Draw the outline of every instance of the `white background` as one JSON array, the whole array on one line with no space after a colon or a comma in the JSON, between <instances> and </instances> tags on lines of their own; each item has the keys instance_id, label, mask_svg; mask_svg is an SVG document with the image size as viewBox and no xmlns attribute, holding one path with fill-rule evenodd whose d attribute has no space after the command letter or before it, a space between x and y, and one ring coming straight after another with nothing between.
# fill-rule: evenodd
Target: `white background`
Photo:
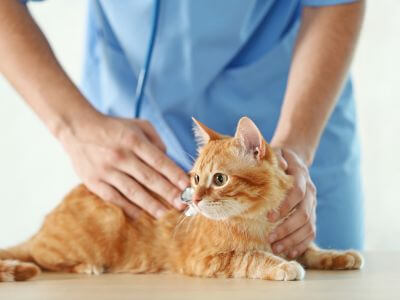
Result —
<instances>
[{"instance_id":1,"label":"white background","mask_svg":"<svg viewBox=\"0 0 400 300\"><path fill-rule=\"evenodd\" d=\"M400 250L400 224L399 220L400 200L399 194L400 180L400 57L400 0L369 0L364 29L353 67L363 152L363 170L366 198L366 249L371 250ZM75 175L68 159L62 148L6 81L0 76L0 247L8 246L25 239L37 230L45 214L60 201L61 197L75 184L79 181ZM86 1L58 0L29 5L33 14L46 34L62 64L75 82L79 83L85 34Z\"/></svg>"}]
</instances>

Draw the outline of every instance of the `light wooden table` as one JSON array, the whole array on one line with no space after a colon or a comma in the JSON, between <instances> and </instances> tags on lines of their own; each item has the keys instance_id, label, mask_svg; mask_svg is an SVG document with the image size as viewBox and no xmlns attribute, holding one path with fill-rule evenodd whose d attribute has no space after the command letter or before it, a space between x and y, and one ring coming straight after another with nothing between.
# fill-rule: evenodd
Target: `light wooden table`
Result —
<instances>
[{"instance_id":1,"label":"light wooden table","mask_svg":"<svg viewBox=\"0 0 400 300\"><path fill-rule=\"evenodd\" d=\"M386 252L382 253L365 253L366 261L363 271L308 271L305 280L294 282L276 282L257 280L233 279L210 279L194 278L177 275L112 275L90 276L70 274L56 274L46 273L29 282L11 283L0 283L0 300L25 299L41 300L52 299L78 299L91 300L114 299L118 300L129 299L205 299L209 300L216 299L242 300L259 299L295 299L299 300L326 299L400 299L400 252Z\"/></svg>"}]
</instances>

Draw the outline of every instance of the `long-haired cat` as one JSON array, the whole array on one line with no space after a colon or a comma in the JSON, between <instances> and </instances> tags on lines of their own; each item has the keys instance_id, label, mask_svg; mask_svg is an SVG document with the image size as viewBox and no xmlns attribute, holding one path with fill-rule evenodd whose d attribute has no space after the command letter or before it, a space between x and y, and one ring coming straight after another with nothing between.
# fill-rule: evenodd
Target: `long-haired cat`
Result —
<instances>
[{"instance_id":1,"label":"long-haired cat","mask_svg":"<svg viewBox=\"0 0 400 300\"><path fill-rule=\"evenodd\" d=\"M272 253L267 236L277 224L270 223L266 217L268 212L278 208L292 185L292 180L279 166L276 155L263 138L255 124L247 117L240 120L234 137L222 136L195 120L195 133L200 142L199 155L191 172L191 184L194 190L193 205L198 214L188 217L172 209L161 219L156 220L145 213L135 220L128 219L119 207L103 201L82 185L71 191L60 204L46 218L40 231L24 244L5 250L0 250L0 281L22 281L37 275L41 269L53 271L95 274L107 273L143 273L174 272L193 276L214 277L236 277L275 280L300 280L305 276L303 267L315 269L359 269L364 261L358 252L321 250L312 244L297 261L289 261Z\"/></svg>"}]
</instances>

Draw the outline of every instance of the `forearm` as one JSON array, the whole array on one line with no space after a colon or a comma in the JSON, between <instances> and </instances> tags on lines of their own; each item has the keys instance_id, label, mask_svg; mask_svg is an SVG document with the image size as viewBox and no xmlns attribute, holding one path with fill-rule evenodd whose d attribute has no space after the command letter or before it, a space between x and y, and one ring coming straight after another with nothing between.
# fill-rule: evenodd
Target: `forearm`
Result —
<instances>
[{"instance_id":1,"label":"forearm","mask_svg":"<svg viewBox=\"0 0 400 300\"><path fill-rule=\"evenodd\" d=\"M82 119L97 118L98 114L95 110L86 100L62 69L55 57L47 41L25 7L16 0L0 0L0 71L16 89L44 122L54 135L58 137L64 130L74 130L75 122Z\"/></svg>"},{"instance_id":2,"label":"forearm","mask_svg":"<svg viewBox=\"0 0 400 300\"><path fill-rule=\"evenodd\" d=\"M308 165L312 163L314 155L324 128L334 107L348 70L359 34L364 13L364 0L351 4L323 7L307 7L303 9L302 22L295 48L284 101L276 131L271 143L274 147L287 147L294 151L303 158Z\"/></svg>"}]
</instances>

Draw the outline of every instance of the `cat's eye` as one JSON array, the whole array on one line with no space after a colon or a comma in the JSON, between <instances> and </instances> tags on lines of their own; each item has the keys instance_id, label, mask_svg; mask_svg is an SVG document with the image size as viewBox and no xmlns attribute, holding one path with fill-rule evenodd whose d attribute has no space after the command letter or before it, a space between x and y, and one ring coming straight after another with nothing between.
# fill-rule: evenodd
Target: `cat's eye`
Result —
<instances>
[{"instance_id":1,"label":"cat's eye","mask_svg":"<svg viewBox=\"0 0 400 300\"><path fill-rule=\"evenodd\" d=\"M195 174L194 177L194 181L196 185L198 184L200 179L199 176L200 175Z\"/></svg>"},{"instance_id":2,"label":"cat's eye","mask_svg":"<svg viewBox=\"0 0 400 300\"><path fill-rule=\"evenodd\" d=\"M214 175L213 182L216 186L224 186L222 185L226 184L227 180L228 180L228 176L224 174L220 173L217 173Z\"/></svg>"}]
</instances>

